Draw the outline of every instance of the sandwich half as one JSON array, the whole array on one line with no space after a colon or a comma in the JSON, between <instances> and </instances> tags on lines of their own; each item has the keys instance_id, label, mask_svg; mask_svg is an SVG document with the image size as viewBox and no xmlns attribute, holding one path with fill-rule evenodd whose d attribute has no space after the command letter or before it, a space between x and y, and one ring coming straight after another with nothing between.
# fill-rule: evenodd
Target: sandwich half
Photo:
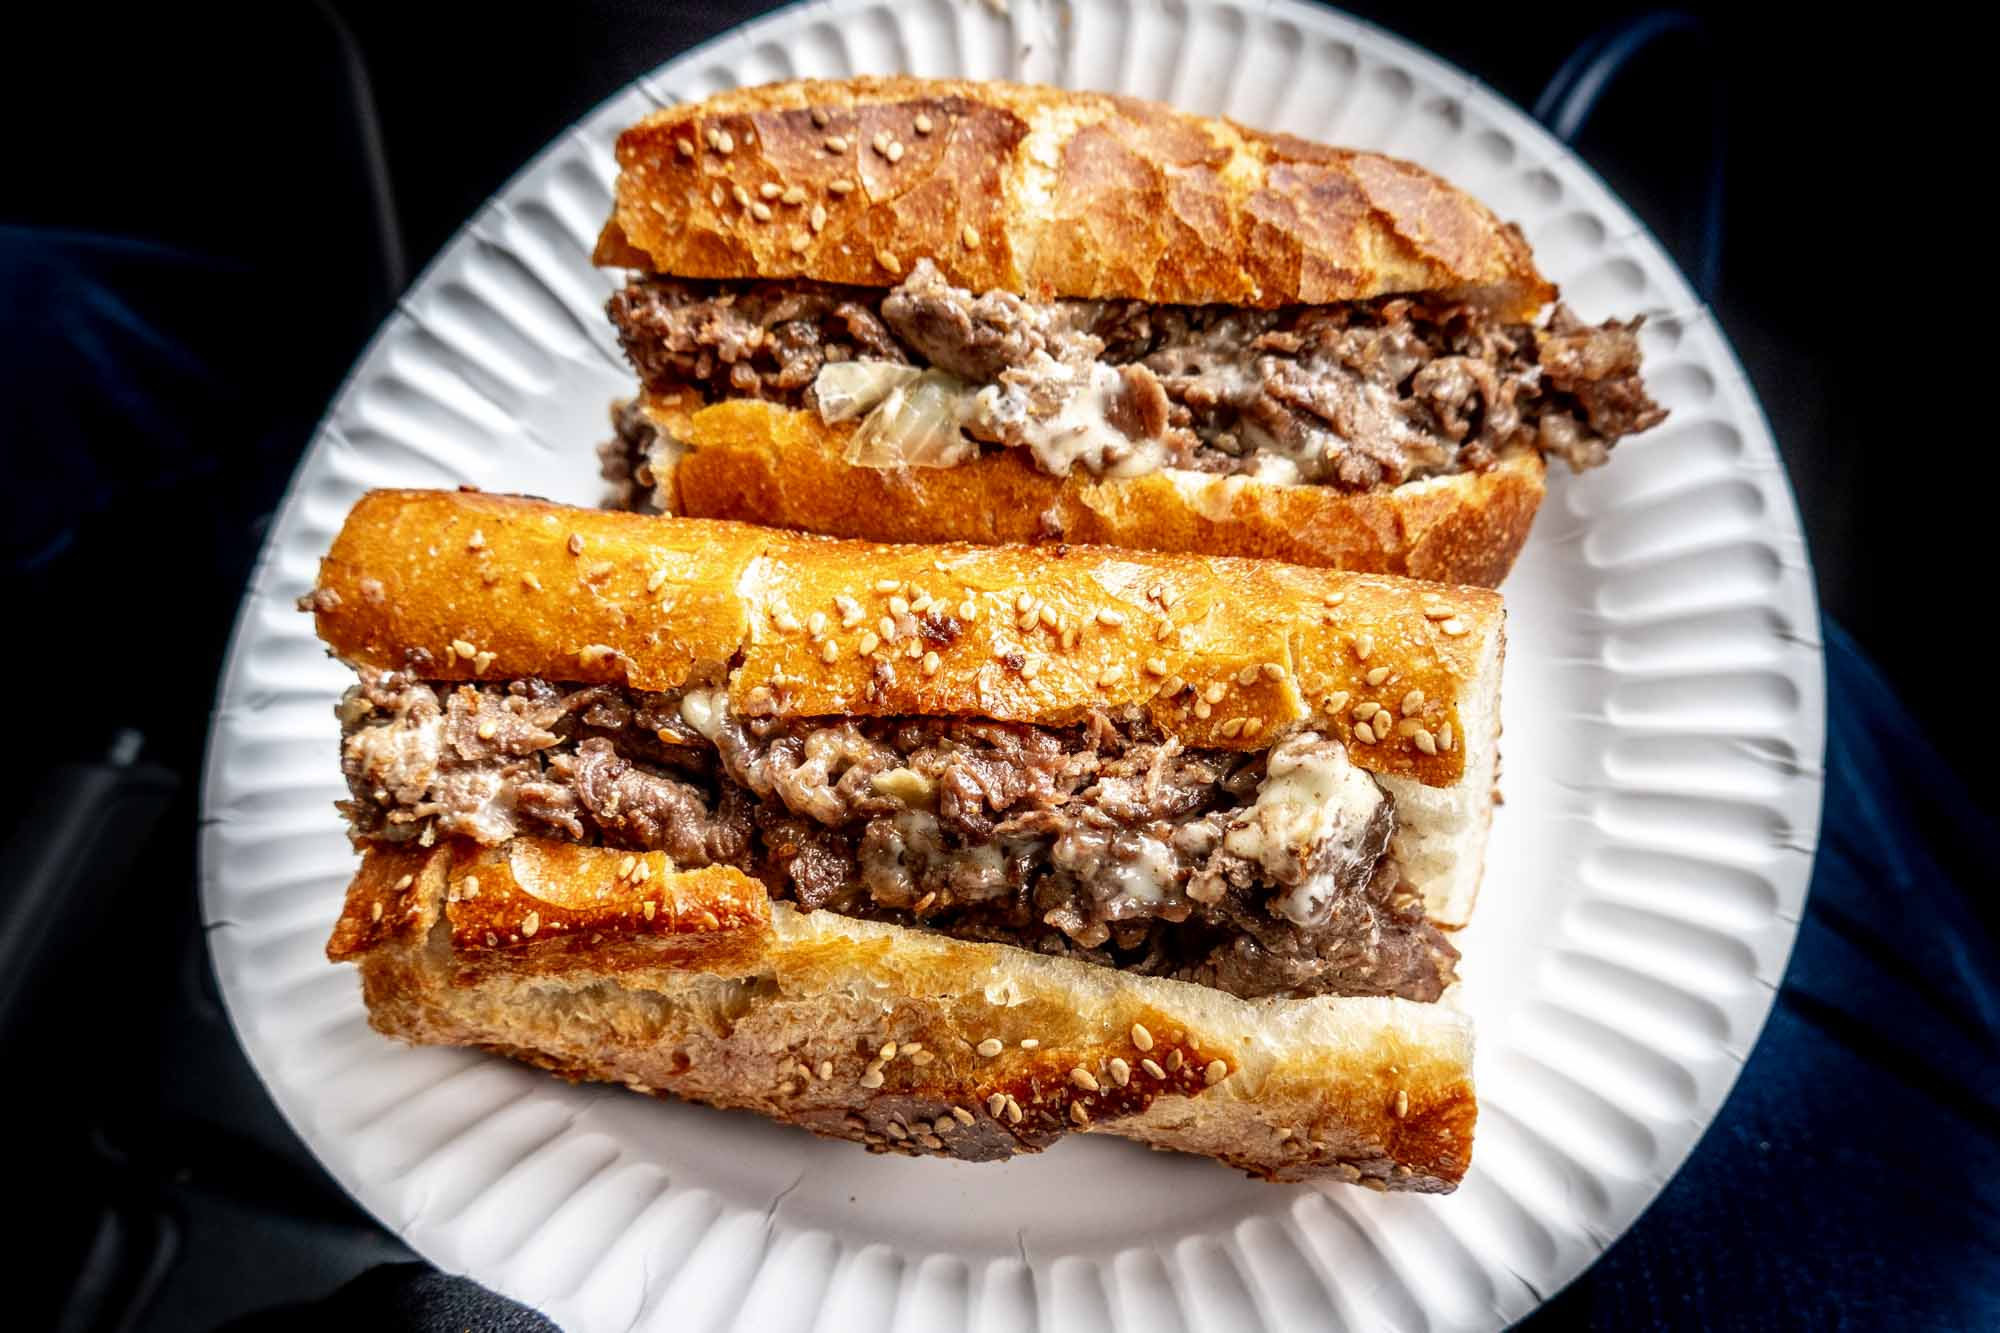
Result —
<instances>
[{"instance_id":1,"label":"sandwich half","mask_svg":"<svg viewBox=\"0 0 2000 1333\"><path fill-rule=\"evenodd\" d=\"M608 307L642 391L613 410L615 435L601 453L618 505L888 541L1069 542L1235 555L1491 586L1512 566L1541 498L1546 457L1590 468L1620 439L1664 418L1642 386L1636 321L1586 325L1559 304L1518 231L1445 181L1407 162L1195 117L1135 99L1002 83L866 78L745 88L657 112L620 135L614 210L598 241L596 262L630 272Z\"/></svg>"},{"instance_id":2,"label":"sandwich half","mask_svg":"<svg viewBox=\"0 0 2000 1333\"><path fill-rule=\"evenodd\" d=\"M876 1149L990 1161L1093 1130L1214 1157L1266 1178L1343 1178L1379 1189L1450 1190L1467 1168L1474 1124L1470 1022L1453 1001L1457 953L1442 927L1463 923L1476 891L1492 800L1504 611L1492 592L1259 562L1080 547L882 546L728 523L589 511L479 493L374 492L352 511L306 601L330 650L358 673L340 705L349 830L362 856L328 954L358 964L373 1024L409 1041L479 1046L577 1077L750 1110Z\"/></svg>"}]
</instances>

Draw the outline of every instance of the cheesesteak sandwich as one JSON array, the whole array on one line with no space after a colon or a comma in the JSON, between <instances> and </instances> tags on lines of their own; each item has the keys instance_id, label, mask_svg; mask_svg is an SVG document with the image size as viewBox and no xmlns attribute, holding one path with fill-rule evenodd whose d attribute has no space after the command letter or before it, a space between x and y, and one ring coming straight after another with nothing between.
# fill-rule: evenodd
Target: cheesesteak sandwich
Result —
<instances>
[{"instance_id":1,"label":"cheesesteak sandwich","mask_svg":"<svg viewBox=\"0 0 2000 1333\"><path fill-rule=\"evenodd\" d=\"M1588 325L1558 304L1518 231L1445 182L1406 162L1194 117L1128 98L1015 85L899 79L788 83L738 90L655 113L620 136L615 206L597 245L597 263L631 271L608 308L644 392L613 411L616 434L602 452L617 504L882 540L1062 541L1239 555L1492 586L1512 566L1542 496L1545 457L1582 469L1604 462L1616 441L1664 418L1641 383L1637 320Z\"/></svg>"},{"instance_id":2,"label":"cheesesteak sandwich","mask_svg":"<svg viewBox=\"0 0 2000 1333\"><path fill-rule=\"evenodd\" d=\"M350 833L362 856L328 955L358 964L374 1026L414 1042L482 1046L559 1072L761 1113L880 1150L997 1160L1091 1129L1212 1156L1271 1179L1342 1178L1378 1188L1449 1191L1467 1167L1474 1118L1470 1024L1450 997L1458 954L1443 931L1470 912L1492 806L1503 611L1493 592L1260 562L1076 547L879 546L722 522L590 511L477 493L372 492L350 514L306 600L322 639L358 676L339 706Z\"/></svg>"}]
</instances>

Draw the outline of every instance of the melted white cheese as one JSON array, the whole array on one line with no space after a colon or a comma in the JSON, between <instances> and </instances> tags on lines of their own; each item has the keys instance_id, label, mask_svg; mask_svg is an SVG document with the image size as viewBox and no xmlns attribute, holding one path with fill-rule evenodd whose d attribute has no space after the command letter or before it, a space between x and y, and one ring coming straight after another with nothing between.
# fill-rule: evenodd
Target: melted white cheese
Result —
<instances>
[{"instance_id":1,"label":"melted white cheese","mask_svg":"<svg viewBox=\"0 0 2000 1333\"><path fill-rule=\"evenodd\" d=\"M710 742L718 742L728 711L728 701L726 689L719 687L690 689L682 698L680 709L682 720Z\"/></svg>"},{"instance_id":2,"label":"melted white cheese","mask_svg":"<svg viewBox=\"0 0 2000 1333\"><path fill-rule=\"evenodd\" d=\"M1174 889L1177 858L1165 843L1155 837L1143 836L1139 838L1139 854L1132 859L1111 861L1104 875L1118 890L1113 902L1126 901L1138 904L1157 904L1165 900Z\"/></svg>"},{"instance_id":3,"label":"melted white cheese","mask_svg":"<svg viewBox=\"0 0 2000 1333\"><path fill-rule=\"evenodd\" d=\"M1224 837L1226 850L1259 863L1282 884L1298 878L1302 867L1312 862L1316 850L1330 841L1350 845L1358 843L1385 796L1373 777L1350 764L1344 746L1322 743L1318 734L1307 732L1286 740L1273 750L1255 803ZM1273 903L1276 911L1300 925L1312 925L1321 920L1338 885L1333 870L1303 878Z\"/></svg>"}]
</instances>

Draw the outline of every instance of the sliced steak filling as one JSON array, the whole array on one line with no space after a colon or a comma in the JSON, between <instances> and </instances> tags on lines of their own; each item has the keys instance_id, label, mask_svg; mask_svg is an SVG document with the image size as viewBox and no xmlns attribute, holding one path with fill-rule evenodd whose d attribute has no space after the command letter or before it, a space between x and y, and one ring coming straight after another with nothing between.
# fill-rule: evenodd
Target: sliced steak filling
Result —
<instances>
[{"instance_id":1,"label":"sliced steak filling","mask_svg":"<svg viewBox=\"0 0 2000 1333\"><path fill-rule=\"evenodd\" d=\"M1421 478L1489 468L1505 453L1532 448L1584 469L1603 463L1615 442L1665 419L1641 382L1638 320L1587 325L1559 305L1542 327L1499 321L1479 306L1396 296L1335 305L1262 309L1219 306L1157 306L1127 301L1032 301L1004 292L975 293L950 285L927 260L894 289L845 288L799 281L726 283L637 275L610 300L609 313L640 378L658 391L762 399L876 422L878 447L855 461L947 465L992 448L1021 448L1041 470L1129 476L1170 467L1368 491ZM855 400L852 373L841 371L838 404L827 393L827 367L858 362L882 369L868 398ZM607 450L607 464L629 475L642 460L642 426L633 422ZM912 423L902 395L918 369L931 372L920 418ZM964 438L964 448L940 448L938 434Z\"/></svg>"},{"instance_id":2,"label":"sliced steak filling","mask_svg":"<svg viewBox=\"0 0 2000 1333\"><path fill-rule=\"evenodd\" d=\"M342 700L343 766L352 798L341 804L356 839L395 842L457 836L492 845L522 833L667 853L677 866L736 865L802 908L909 925L1216 987L1240 996L1389 995L1432 1001L1452 982L1456 951L1433 926L1387 850L1396 820L1392 798L1333 741L1302 732L1257 755L1183 747L1136 717L1095 716L1087 726L1059 729L958 718L838 720L741 716L715 688L656 695L606 686L563 687L536 680L456 686L368 670Z\"/></svg>"}]
</instances>

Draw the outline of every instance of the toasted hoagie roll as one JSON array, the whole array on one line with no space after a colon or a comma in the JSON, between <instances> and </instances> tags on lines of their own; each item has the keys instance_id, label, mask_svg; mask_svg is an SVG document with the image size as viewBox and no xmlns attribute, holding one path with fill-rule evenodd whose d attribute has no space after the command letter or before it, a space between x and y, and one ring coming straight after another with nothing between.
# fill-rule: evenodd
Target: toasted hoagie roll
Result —
<instances>
[{"instance_id":1,"label":"toasted hoagie roll","mask_svg":"<svg viewBox=\"0 0 2000 1333\"><path fill-rule=\"evenodd\" d=\"M1503 612L1492 592L1265 563L1079 547L877 546L718 522L587 511L475 493L375 492L355 506L307 599L322 638L360 677L341 705L349 828L365 859L328 952L359 963L374 1023L409 1040L488 1046L562 1072L753 1110L874 1147L985 1158L1039 1149L1059 1134L1100 1128L1281 1178L1344 1177L1392 1188L1447 1189L1463 1174L1471 1139L1470 1028L1451 1000L1457 953L1442 930L1471 910L1490 812Z\"/></svg>"},{"instance_id":2,"label":"toasted hoagie roll","mask_svg":"<svg viewBox=\"0 0 2000 1333\"><path fill-rule=\"evenodd\" d=\"M644 392L619 412L603 458L618 504L882 540L1063 541L1239 555L1491 586L1512 566L1542 496L1545 456L1594 467L1618 440L1663 418L1640 382L1636 322L1587 325L1559 306L1518 231L1445 181L1407 162L1191 116L1136 99L1000 83L866 78L745 88L656 112L620 136L615 201L595 259L631 273L608 307Z\"/></svg>"}]
</instances>

